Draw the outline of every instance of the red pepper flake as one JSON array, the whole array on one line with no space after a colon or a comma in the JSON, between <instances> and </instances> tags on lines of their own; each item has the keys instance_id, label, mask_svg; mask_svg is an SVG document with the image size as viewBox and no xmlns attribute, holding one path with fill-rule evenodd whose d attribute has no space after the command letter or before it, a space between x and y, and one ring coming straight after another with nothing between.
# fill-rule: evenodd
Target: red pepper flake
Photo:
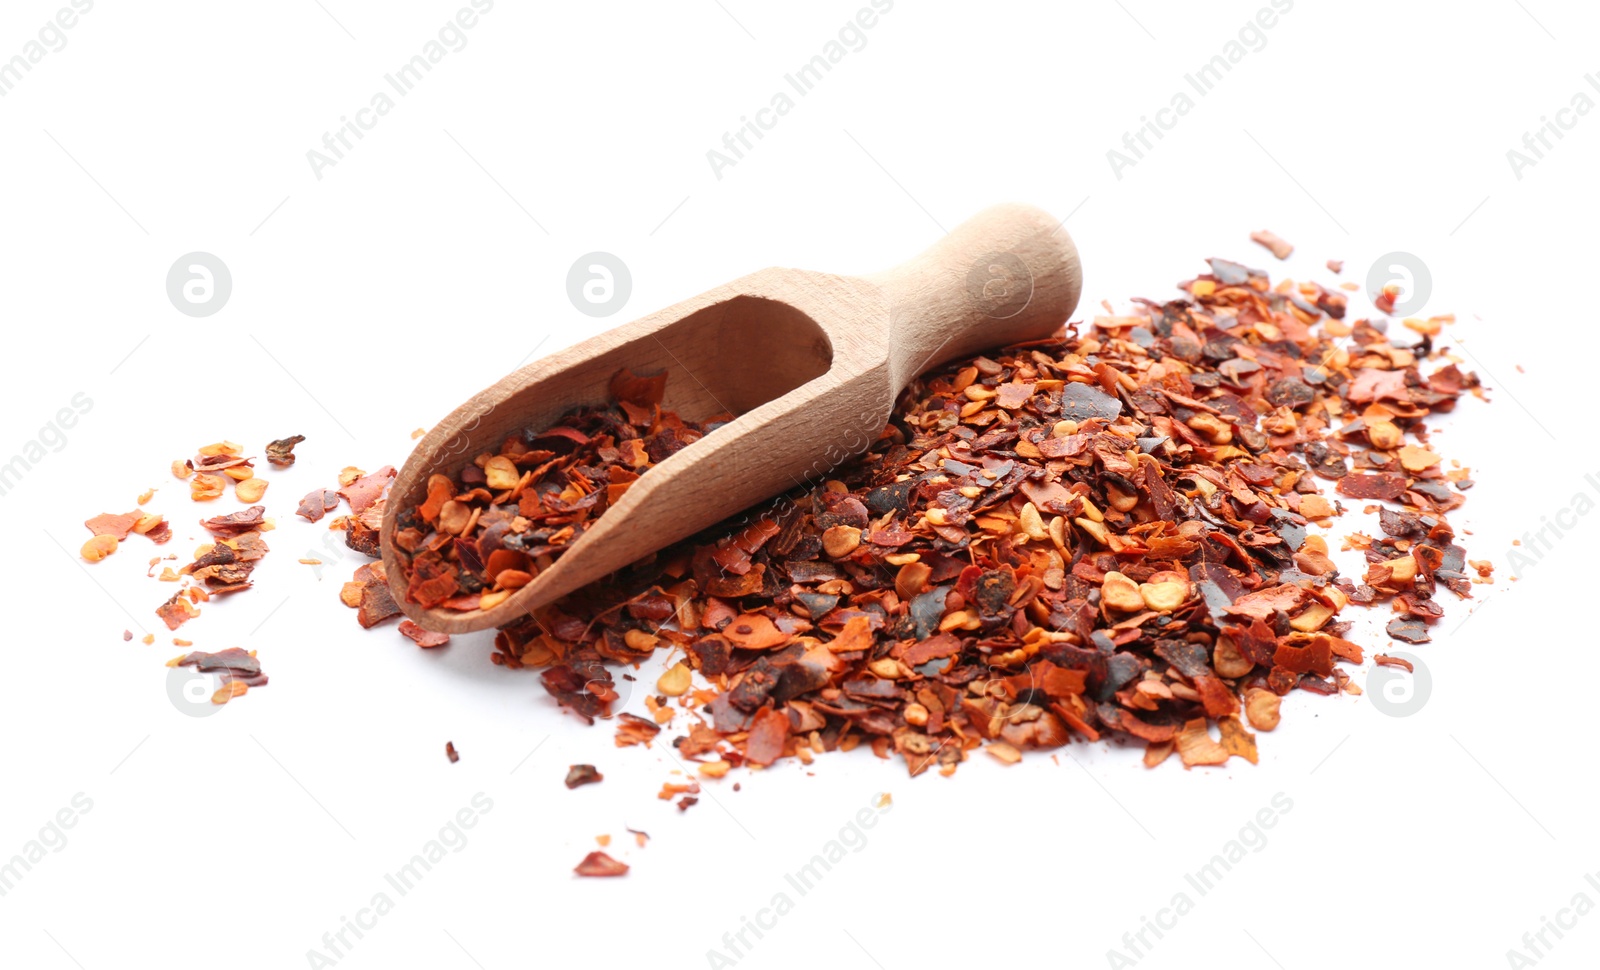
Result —
<instances>
[{"instance_id":1,"label":"red pepper flake","mask_svg":"<svg viewBox=\"0 0 1600 970\"><path fill-rule=\"evenodd\" d=\"M1284 260L1293 252L1294 246L1266 229L1250 233L1250 240L1270 250L1277 259Z\"/></svg>"},{"instance_id":2,"label":"red pepper flake","mask_svg":"<svg viewBox=\"0 0 1600 970\"><path fill-rule=\"evenodd\" d=\"M445 751L448 759L451 763L455 763L459 761L459 755L452 741L447 741Z\"/></svg>"},{"instance_id":3,"label":"red pepper flake","mask_svg":"<svg viewBox=\"0 0 1600 970\"><path fill-rule=\"evenodd\" d=\"M176 661L176 666L185 667L191 666L202 672L216 672L225 685L235 680L249 687L260 687L268 684L268 678L261 670L260 664L254 653L234 646L216 653L208 653L201 651L192 652Z\"/></svg>"},{"instance_id":4,"label":"red pepper flake","mask_svg":"<svg viewBox=\"0 0 1600 970\"><path fill-rule=\"evenodd\" d=\"M662 729L652 721L629 713L619 715L615 739L616 747L623 747L635 745L648 745Z\"/></svg>"},{"instance_id":5,"label":"red pepper flake","mask_svg":"<svg viewBox=\"0 0 1600 970\"><path fill-rule=\"evenodd\" d=\"M770 765L781 755L790 727L789 719L782 711L772 708L763 708L756 716L750 730L745 749L745 759L753 764Z\"/></svg>"},{"instance_id":6,"label":"red pepper flake","mask_svg":"<svg viewBox=\"0 0 1600 970\"><path fill-rule=\"evenodd\" d=\"M447 645L450 641L450 635L426 630L409 620L404 620L399 625L398 629L401 634L411 639L420 647L427 649ZM364 622L364 626L372 625ZM393 604L392 597L389 602Z\"/></svg>"},{"instance_id":7,"label":"red pepper flake","mask_svg":"<svg viewBox=\"0 0 1600 970\"><path fill-rule=\"evenodd\" d=\"M1414 672L1414 665L1409 661L1403 658L1381 654L1375 654L1373 659L1376 664L1401 668L1405 669L1408 672Z\"/></svg>"},{"instance_id":8,"label":"red pepper flake","mask_svg":"<svg viewBox=\"0 0 1600 970\"><path fill-rule=\"evenodd\" d=\"M359 604L358 621L363 628L370 628L401 613L400 609L393 599L387 583L374 579L364 584L361 590ZM429 646L418 639L419 646Z\"/></svg>"},{"instance_id":9,"label":"red pepper flake","mask_svg":"<svg viewBox=\"0 0 1600 970\"><path fill-rule=\"evenodd\" d=\"M614 859L602 851L592 851L575 867L574 871L578 876L593 877L615 877L625 875L629 870L629 866Z\"/></svg>"},{"instance_id":10,"label":"red pepper flake","mask_svg":"<svg viewBox=\"0 0 1600 970\"><path fill-rule=\"evenodd\" d=\"M570 789L575 789L584 785L602 782L604 777L593 765L585 764L570 765L564 784Z\"/></svg>"},{"instance_id":11,"label":"red pepper flake","mask_svg":"<svg viewBox=\"0 0 1600 970\"><path fill-rule=\"evenodd\" d=\"M376 471L361 477L343 486L338 492L349 504L353 513L359 515L375 503L387 490L396 473L392 466L385 466Z\"/></svg>"},{"instance_id":12,"label":"red pepper flake","mask_svg":"<svg viewBox=\"0 0 1600 970\"><path fill-rule=\"evenodd\" d=\"M266 445L265 450L269 462L275 466L286 467L294 464L296 457L293 453L295 446L306 439L304 435L295 435L272 441Z\"/></svg>"},{"instance_id":13,"label":"red pepper flake","mask_svg":"<svg viewBox=\"0 0 1600 970\"><path fill-rule=\"evenodd\" d=\"M217 536L230 538L258 530L264 522L265 507L257 505L243 511L200 521L201 526Z\"/></svg>"},{"instance_id":14,"label":"red pepper flake","mask_svg":"<svg viewBox=\"0 0 1600 970\"><path fill-rule=\"evenodd\" d=\"M93 535L112 535L119 541L125 540L134 529L135 524L139 521L143 513L136 511L124 514L103 513L88 520L84 523Z\"/></svg>"},{"instance_id":15,"label":"red pepper flake","mask_svg":"<svg viewBox=\"0 0 1600 970\"><path fill-rule=\"evenodd\" d=\"M199 611L181 590L161 606L157 608L156 612L170 630L176 630L184 623L194 617L199 615Z\"/></svg>"},{"instance_id":16,"label":"red pepper flake","mask_svg":"<svg viewBox=\"0 0 1600 970\"><path fill-rule=\"evenodd\" d=\"M331 489L319 488L309 493L301 500L296 514L301 516L312 522L319 521L328 512L332 511L338 507L340 499L340 492Z\"/></svg>"}]
</instances>

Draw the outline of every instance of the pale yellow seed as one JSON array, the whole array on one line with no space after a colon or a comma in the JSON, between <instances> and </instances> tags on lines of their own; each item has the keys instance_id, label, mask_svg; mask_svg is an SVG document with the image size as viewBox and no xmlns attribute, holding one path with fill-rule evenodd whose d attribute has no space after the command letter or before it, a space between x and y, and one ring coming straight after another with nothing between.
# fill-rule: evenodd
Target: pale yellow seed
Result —
<instances>
[{"instance_id":1,"label":"pale yellow seed","mask_svg":"<svg viewBox=\"0 0 1600 970\"><path fill-rule=\"evenodd\" d=\"M659 693L673 697L681 696L689 690L692 681L690 668L684 662L678 662L664 672L657 681L657 689Z\"/></svg>"},{"instance_id":2,"label":"pale yellow seed","mask_svg":"<svg viewBox=\"0 0 1600 970\"><path fill-rule=\"evenodd\" d=\"M268 482L264 479L252 478L235 483L235 494L239 501L247 503L257 502L262 496L268 487Z\"/></svg>"},{"instance_id":3,"label":"pale yellow seed","mask_svg":"<svg viewBox=\"0 0 1600 970\"><path fill-rule=\"evenodd\" d=\"M899 663L891 658L885 658L869 664L869 670L875 675L881 678L892 680L898 677L900 673Z\"/></svg>"},{"instance_id":4,"label":"pale yellow seed","mask_svg":"<svg viewBox=\"0 0 1600 970\"><path fill-rule=\"evenodd\" d=\"M1260 731L1271 731L1280 723L1280 712L1281 698L1271 691L1259 688L1250 688L1245 695L1245 714L1251 725Z\"/></svg>"},{"instance_id":5,"label":"pale yellow seed","mask_svg":"<svg viewBox=\"0 0 1600 970\"><path fill-rule=\"evenodd\" d=\"M659 642L659 638L642 630L633 629L625 632L624 637L625 643L630 650L646 653L655 650Z\"/></svg>"},{"instance_id":6,"label":"pale yellow seed","mask_svg":"<svg viewBox=\"0 0 1600 970\"><path fill-rule=\"evenodd\" d=\"M82 558L91 562L97 562L117 551L119 543L115 536L109 535L95 535L84 543L81 549Z\"/></svg>"},{"instance_id":7,"label":"pale yellow seed","mask_svg":"<svg viewBox=\"0 0 1600 970\"><path fill-rule=\"evenodd\" d=\"M1031 501L1023 505L1018 521L1018 529L1030 539L1041 540L1048 539L1050 534L1045 525L1039 511Z\"/></svg>"},{"instance_id":8,"label":"pale yellow seed","mask_svg":"<svg viewBox=\"0 0 1600 970\"><path fill-rule=\"evenodd\" d=\"M825 530L822 537L824 551L832 558L842 558L854 552L860 546L861 529L845 525L836 525Z\"/></svg>"},{"instance_id":9,"label":"pale yellow seed","mask_svg":"<svg viewBox=\"0 0 1600 970\"><path fill-rule=\"evenodd\" d=\"M1399 446L1403 440L1403 434L1393 422L1383 418L1375 418L1367 423L1368 436L1373 447L1380 450L1388 450Z\"/></svg>"},{"instance_id":10,"label":"pale yellow seed","mask_svg":"<svg viewBox=\"0 0 1600 970\"><path fill-rule=\"evenodd\" d=\"M1206 435L1213 444L1226 444L1232 441L1233 436L1231 425L1215 416L1207 413L1202 412L1195 415L1186 423L1189 427Z\"/></svg>"},{"instance_id":11,"label":"pale yellow seed","mask_svg":"<svg viewBox=\"0 0 1600 970\"><path fill-rule=\"evenodd\" d=\"M1083 517L1074 518L1074 523L1083 529L1101 545L1109 547L1110 543L1110 533L1102 524Z\"/></svg>"},{"instance_id":12,"label":"pale yellow seed","mask_svg":"<svg viewBox=\"0 0 1600 970\"><path fill-rule=\"evenodd\" d=\"M1408 555L1384 562L1391 570L1391 581L1401 583L1407 583L1413 581L1416 575L1416 560Z\"/></svg>"},{"instance_id":13,"label":"pale yellow seed","mask_svg":"<svg viewBox=\"0 0 1600 970\"><path fill-rule=\"evenodd\" d=\"M1134 583L1132 579L1117 571L1106 572L1101 588L1102 602L1109 608L1125 612L1137 612L1146 609L1145 600L1138 585Z\"/></svg>"},{"instance_id":14,"label":"pale yellow seed","mask_svg":"<svg viewBox=\"0 0 1600 970\"><path fill-rule=\"evenodd\" d=\"M1139 590L1144 606L1152 610L1165 613L1174 610L1189 598L1189 585L1184 582L1141 583Z\"/></svg>"},{"instance_id":15,"label":"pale yellow seed","mask_svg":"<svg viewBox=\"0 0 1600 970\"><path fill-rule=\"evenodd\" d=\"M484 469L488 488L497 491L503 491L513 489L518 483L521 476L515 464L508 457L496 455L486 462Z\"/></svg>"}]
</instances>

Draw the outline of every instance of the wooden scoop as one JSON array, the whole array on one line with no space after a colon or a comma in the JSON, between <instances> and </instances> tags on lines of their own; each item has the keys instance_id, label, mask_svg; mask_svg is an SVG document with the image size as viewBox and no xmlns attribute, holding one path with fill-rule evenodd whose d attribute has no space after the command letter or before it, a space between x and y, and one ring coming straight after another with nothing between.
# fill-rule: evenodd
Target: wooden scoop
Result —
<instances>
[{"instance_id":1,"label":"wooden scoop","mask_svg":"<svg viewBox=\"0 0 1600 970\"><path fill-rule=\"evenodd\" d=\"M465 402L422 439L392 485L381 532L384 561L395 600L416 623L430 630L457 634L502 625L771 496L811 483L876 440L907 382L930 367L993 347L1048 337L1066 321L1080 297L1081 272L1074 244L1052 216L1034 207L1010 204L988 209L963 224L918 257L883 274L860 278L778 268L762 270L526 365ZM696 422L727 411L738 417L648 470L552 565L492 609L466 612L424 608L406 599L407 582L392 546L397 514L422 502L430 474L452 475L483 451L496 452L508 434L549 427L575 406L606 403L611 376L625 366L637 374L670 373L663 407Z\"/></svg>"}]
</instances>

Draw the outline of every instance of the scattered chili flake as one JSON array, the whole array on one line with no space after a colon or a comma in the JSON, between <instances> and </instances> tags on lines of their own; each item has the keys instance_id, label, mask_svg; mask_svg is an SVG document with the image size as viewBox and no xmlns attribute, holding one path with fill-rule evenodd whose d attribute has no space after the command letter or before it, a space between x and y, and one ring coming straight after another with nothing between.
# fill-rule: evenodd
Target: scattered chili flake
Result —
<instances>
[{"instance_id":1,"label":"scattered chili flake","mask_svg":"<svg viewBox=\"0 0 1600 970\"><path fill-rule=\"evenodd\" d=\"M266 445L265 450L268 459L271 464L284 467L292 465L296 460L293 450L297 444L305 440L305 435L295 435L272 441Z\"/></svg>"},{"instance_id":2,"label":"scattered chili flake","mask_svg":"<svg viewBox=\"0 0 1600 970\"><path fill-rule=\"evenodd\" d=\"M1268 230L1260 230L1250 234L1251 240L1270 250L1277 259L1284 260L1293 252L1294 246Z\"/></svg>"},{"instance_id":3,"label":"scattered chili flake","mask_svg":"<svg viewBox=\"0 0 1600 970\"><path fill-rule=\"evenodd\" d=\"M126 539L143 516L139 511L119 515L106 513L93 517L84 523L94 536L109 535L120 541Z\"/></svg>"},{"instance_id":4,"label":"scattered chili flake","mask_svg":"<svg viewBox=\"0 0 1600 970\"><path fill-rule=\"evenodd\" d=\"M629 866L614 859L602 851L592 851L584 858L574 870L577 875L589 877L613 877L625 875L629 870Z\"/></svg>"},{"instance_id":5,"label":"scattered chili flake","mask_svg":"<svg viewBox=\"0 0 1600 970\"><path fill-rule=\"evenodd\" d=\"M201 526L217 536L233 537L254 531L262 525L266 509L262 506L253 506L245 510L200 521Z\"/></svg>"},{"instance_id":6,"label":"scattered chili flake","mask_svg":"<svg viewBox=\"0 0 1600 970\"><path fill-rule=\"evenodd\" d=\"M1408 643L1417 644L1431 641L1426 624L1423 619L1408 614L1390 621L1385 629L1390 637Z\"/></svg>"},{"instance_id":7,"label":"scattered chili flake","mask_svg":"<svg viewBox=\"0 0 1600 970\"><path fill-rule=\"evenodd\" d=\"M219 674L225 686L236 681L242 686L256 687L265 686L269 680L261 670L260 664L254 653L235 646L216 653L192 652L177 660L176 666L191 666L202 672L214 672Z\"/></svg>"},{"instance_id":8,"label":"scattered chili flake","mask_svg":"<svg viewBox=\"0 0 1600 970\"><path fill-rule=\"evenodd\" d=\"M1387 655L1379 653L1374 655L1373 659L1376 664L1396 667L1405 669L1408 672L1414 672L1414 665L1409 661L1402 658Z\"/></svg>"},{"instance_id":9,"label":"scattered chili flake","mask_svg":"<svg viewBox=\"0 0 1600 970\"><path fill-rule=\"evenodd\" d=\"M176 630L184 623L193 617L198 616L200 612L185 595L184 591L180 591L161 606L157 608L156 612L170 630Z\"/></svg>"},{"instance_id":10,"label":"scattered chili flake","mask_svg":"<svg viewBox=\"0 0 1600 970\"><path fill-rule=\"evenodd\" d=\"M660 731L660 727L650 720L628 713L622 713L618 718L615 742L619 748L633 745L648 745Z\"/></svg>"},{"instance_id":11,"label":"scattered chili flake","mask_svg":"<svg viewBox=\"0 0 1600 970\"><path fill-rule=\"evenodd\" d=\"M312 522L319 521L328 512L332 511L338 507L340 500L340 493L332 489L318 488L307 494L300 502L296 514Z\"/></svg>"},{"instance_id":12,"label":"scattered chili flake","mask_svg":"<svg viewBox=\"0 0 1600 970\"><path fill-rule=\"evenodd\" d=\"M421 648L434 648L446 645L450 642L450 635L426 630L409 620L403 620L399 625L398 629L401 634L413 640Z\"/></svg>"},{"instance_id":13,"label":"scattered chili flake","mask_svg":"<svg viewBox=\"0 0 1600 970\"><path fill-rule=\"evenodd\" d=\"M445 748L445 752L449 761L454 764L459 761L459 755L452 741L447 741Z\"/></svg>"},{"instance_id":14,"label":"scattered chili flake","mask_svg":"<svg viewBox=\"0 0 1600 970\"><path fill-rule=\"evenodd\" d=\"M571 765L564 784L570 789L574 789L584 785L598 783L603 781L603 776L593 765L583 764Z\"/></svg>"}]
</instances>

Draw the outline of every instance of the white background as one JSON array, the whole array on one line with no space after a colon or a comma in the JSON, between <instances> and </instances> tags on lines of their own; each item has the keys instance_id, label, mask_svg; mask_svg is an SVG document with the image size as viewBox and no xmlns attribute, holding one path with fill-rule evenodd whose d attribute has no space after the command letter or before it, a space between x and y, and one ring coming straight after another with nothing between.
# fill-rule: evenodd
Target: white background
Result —
<instances>
[{"instance_id":1,"label":"white background","mask_svg":"<svg viewBox=\"0 0 1600 970\"><path fill-rule=\"evenodd\" d=\"M15 454L79 391L94 407L2 501L8 528L0 859L11 856L80 791L94 807L0 902L6 967L299 967L478 791L494 800L462 850L443 861L337 964L342 967L701 966L880 790L895 799L868 839L740 958L739 967L1104 966L1124 934L1186 890L1196 903L1140 967L1507 966L1506 951L1568 904L1600 862L1592 821L1594 522L1587 520L1514 583L1509 544L1570 504L1593 460L1595 169L1600 117L1586 115L1519 180L1505 156L1598 72L1593 6L1542 0L1445 4L1301 1L1139 164L1115 176L1106 156L1265 4L900 2L742 161L716 178L705 156L865 3L497 4L449 55L320 181L305 157L465 4L452 2L100 3L0 101L0 259L7 351L0 456ZM1329 283L1328 257L1359 283L1381 253L1416 253L1434 277L1424 314L1457 312L1445 340L1470 351L1494 402L1465 401L1435 442L1479 481L1454 523L1498 571L1473 604L1451 601L1424 658L1433 693L1414 717L1384 717L1367 698L1293 696L1257 767L1144 770L1135 749L1078 744L1006 769L979 754L953 778L917 778L863 750L716 782L686 815L654 795L676 765L562 715L529 673L491 667L485 634L424 654L388 626L364 633L336 594L358 559L321 546L325 532L290 515L298 497L350 466L403 461L411 433L521 362L768 264L867 273L911 255L987 203L1026 200L1066 217L1086 267L1081 318L1137 295L1166 300L1214 254ZM167 551L185 554L202 538L195 520L238 505L195 506L166 466L221 437L248 444L305 433L293 470L265 471L278 527L254 589L212 605L180 632L200 649L255 648L273 682L208 718L185 717L166 697L164 661L179 651L151 611L173 588L145 577L142 539L87 570L75 558L89 515L127 510L145 487L179 528ZM632 299L608 321L575 312L563 282L575 258L594 249L618 254L633 271ZM219 314L193 320L168 303L163 280L176 257L198 249L228 263L234 292ZM1280 791L1293 800L1267 841L1202 899L1184 882ZM63 0L10 0L0 12L0 59L22 51ZM1540 967L1591 967L1600 951L1600 915L1567 932ZM577 880L570 871L603 832L633 872L619 880ZM1246 240L1263 227L1298 244L1285 265ZM569 793L561 779L572 762L598 764L606 782ZM654 837L635 849L625 825Z\"/></svg>"}]
</instances>

